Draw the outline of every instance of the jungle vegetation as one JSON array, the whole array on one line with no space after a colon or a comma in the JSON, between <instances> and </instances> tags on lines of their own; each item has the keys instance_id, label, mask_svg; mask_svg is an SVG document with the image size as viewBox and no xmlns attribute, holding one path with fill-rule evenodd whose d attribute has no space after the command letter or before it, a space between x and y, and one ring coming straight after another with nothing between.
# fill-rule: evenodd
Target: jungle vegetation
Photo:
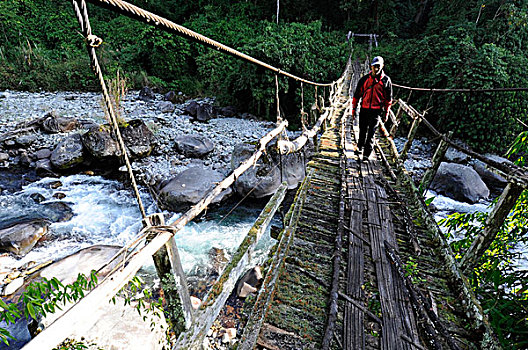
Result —
<instances>
[{"instance_id":1,"label":"jungle vegetation","mask_svg":"<svg viewBox=\"0 0 528 350\"><path fill-rule=\"evenodd\" d=\"M366 56L383 55L386 61L385 69L395 83L408 86L438 88L495 88L528 87L528 0L338 0L281 0L277 24L277 1L179 0L130 0L135 4L286 71L319 82L330 82L340 76L350 52L355 59L364 60ZM275 87L273 74L248 63L90 4L89 8L93 32L105 41L98 51L104 71L110 80L119 71L126 76L130 89L148 86L161 92L172 90L181 91L188 96L216 96L219 104L230 104L263 118L274 119ZM90 70L88 56L70 0L8 0L0 2L0 89L39 91L71 90L75 91L98 90L97 83ZM419 110L428 109L428 118L443 132L449 131L479 152L492 152L503 155L518 138L509 157L523 164L527 146L528 92L452 93L415 93L410 95L410 103ZM526 195L523 195L510 220L504 225L502 238L469 277L504 347L521 349L528 347L528 302L526 273L510 268L515 255L509 249L514 243L526 238ZM290 79L280 78L281 109L292 125L298 125L301 105L301 84ZM348 31L355 33L376 33L379 45L369 51L369 42L358 37L346 42ZM455 217L451 226L468 227L481 217ZM313 100L314 88L304 85L305 110ZM409 91L395 88L395 98L409 99ZM456 252L463 252L465 241L453 244ZM479 228L471 226L470 234L474 236Z\"/></svg>"}]
</instances>

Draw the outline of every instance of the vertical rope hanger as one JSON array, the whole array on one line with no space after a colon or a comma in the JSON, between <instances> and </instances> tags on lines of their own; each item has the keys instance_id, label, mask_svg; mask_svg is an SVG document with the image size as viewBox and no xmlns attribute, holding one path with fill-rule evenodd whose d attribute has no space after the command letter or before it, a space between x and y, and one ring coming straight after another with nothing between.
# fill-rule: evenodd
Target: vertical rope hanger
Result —
<instances>
[{"instance_id":1,"label":"vertical rope hanger","mask_svg":"<svg viewBox=\"0 0 528 350\"><path fill-rule=\"evenodd\" d=\"M275 75L276 99L276 106L277 120L277 124L278 126L282 122L282 118L280 114L279 93L278 75ZM280 172L281 184L283 181L283 172L282 155L279 149L278 153L279 155L279 160ZM279 140L283 139L283 133L285 133L285 130L278 135ZM278 144L277 142L277 146L278 148Z\"/></svg>"},{"instance_id":2,"label":"vertical rope hanger","mask_svg":"<svg viewBox=\"0 0 528 350\"><path fill-rule=\"evenodd\" d=\"M80 25L82 33L85 37L91 61L91 67L98 79L102 89L104 103L111 120L114 132L117 137L119 146L123 156L132 185L140 211L143 218L146 218L146 213L142 202L129 159L126 146L125 145L120 132L115 114L101 68L99 64L95 49L102 43L102 40L96 36L92 34L87 8L85 0L72 0L75 12Z\"/></svg>"}]
</instances>

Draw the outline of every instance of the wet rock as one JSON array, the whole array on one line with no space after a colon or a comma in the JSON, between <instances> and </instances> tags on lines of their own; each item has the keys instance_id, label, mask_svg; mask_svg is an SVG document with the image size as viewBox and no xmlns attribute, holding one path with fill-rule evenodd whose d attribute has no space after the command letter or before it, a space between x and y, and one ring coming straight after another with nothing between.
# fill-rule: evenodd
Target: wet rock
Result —
<instances>
[{"instance_id":1,"label":"wet rock","mask_svg":"<svg viewBox=\"0 0 528 350\"><path fill-rule=\"evenodd\" d=\"M61 192L56 192L58 193L54 193L52 196L52 197L60 200L65 198L66 196L67 195Z\"/></svg>"},{"instance_id":2,"label":"wet rock","mask_svg":"<svg viewBox=\"0 0 528 350\"><path fill-rule=\"evenodd\" d=\"M41 237L47 233L50 222L42 219L35 219L37 220L22 221L8 227L0 228L0 251L4 251L11 252L17 255L22 256L26 254L31 250Z\"/></svg>"},{"instance_id":3,"label":"wet rock","mask_svg":"<svg viewBox=\"0 0 528 350\"><path fill-rule=\"evenodd\" d=\"M257 291L257 288L262 280L263 277L261 271L260 266L256 265L254 268L247 270L237 282L235 286L236 295L240 298L244 298L248 295Z\"/></svg>"},{"instance_id":4,"label":"wet rock","mask_svg":"<svg viewBox=\"0 0 528 350\"><path fill-rule=\"evenodd\" d=\"M36 203L40 203L45 200L45 198L42 194L38 193L34 193L30 195L30 198Z\"/></svg>"},{"instance_id":5,"label":"wet rock","mask_svg":"<svg viewBox=\"0 0 528 350\"><path fill-rule=\"evenodd\" d=\"M52 189L56 189L62 186L63 185L61 181L53 181L49 183L49 188Z\"/></svg>"},{"instance_id":6,"label":"wet rock","mask_svg":"<svg viewBox=\"0 0 528 350\"><path fill-rule=\"evenodd\" d=\"M44 158L46 159L40 159L35 162L35 170L38 176L56 176L56 174L53 170L53 167L51 162L50 159Z\"/></svg>"},{"instance_id":7,"label":"wet rock","mask_svg":"<svg viewBox=\"0 0 528 350\"><path fill-rule=\"evenodd\" d=\"M79 134L74 134L67 137L61 142L57 146L52 152L50 158L51 163L55 168L62 169L68 169L73 167L83 162L83 145L81 137Z\"/></svg>"},{"instance_id":8,"label":"wet rock","mask_svg":"<svg viewBox=\"0 0 528 350\"><path fill-rule=\"evenodd\" d=\"M10 158L8 153L0 153L0 162L9 160L9 158Z\"/></svg>"},{"instance_id":9,"label":"wet rock","mask_svg":"<svg viewBox=\"0 0 528 350\"><path fill-rule=\"evenodd\" d=\"M42 204L42 211L41 215L42 215L47 219L52 222L64 222L70 220L74 214L72 209L67 203L63 202L53 202L49 203Z\"/></svg>"},{"instance_id":10,"label":"wet rock","mask_svg":"<svg viewBox=\"0 0 528 350\"><path fill-rule=\"evenodd\" d=\"M179 152L187 157L194 158L200 158L212 152L214 148L214 144L210 140L205 137L200 135L195 134L193 135L179 135L175 140L175 147Z\"/></svg>"},{"instance_id":11,"label":"wet rock","mask_svg":"<svg viewBox=\"0 0 528 350\"><path fill-rule=\"evenodd\" d=\"M205 122L215 117L213 109L213 106L209 104L202 104L197 107L195 119L201 122Z\"/></svg>"},{"instance_id":12,"label":"wet rock","mask_svg":"<svg viewBox=\"0 0 528 350\"><path fill-rule=\"evenodd\" d=\"M28 167L31 163L31 159L27 153L28 152L22 151L24 152L21 152L18 158L18 162L20 165Z\"/></svg>"},{"instance_id":13,"label":"wet rock","mask_svg":"<svg viewBox=\"0 0 528 350\"><path fill-rule=\"evenodd\" d=\"M459 164L442 162L434 179L430 188L438 193L445 195L456 200L473 204L479 200L488 198L490 193L488 188L474 169L468 166Z\"/></svg>"},{"instance_id":14,"label":"wet rock","mask_svg":"<svg viewBox=\"0 0 528 350\"><path fill-rule=\"evenodd\" d=\"M199 202L205 194L214 188L218 182L222 181L224 177L221 173L201 166L193 166L183 171L168 181L160 191L160 198L164 204L174 211L180 211L186 209L190 206ZM225 199L231 194L232 190L228 188L221 193L212 203L218 203Z\"/></svg>"}]
</instances>

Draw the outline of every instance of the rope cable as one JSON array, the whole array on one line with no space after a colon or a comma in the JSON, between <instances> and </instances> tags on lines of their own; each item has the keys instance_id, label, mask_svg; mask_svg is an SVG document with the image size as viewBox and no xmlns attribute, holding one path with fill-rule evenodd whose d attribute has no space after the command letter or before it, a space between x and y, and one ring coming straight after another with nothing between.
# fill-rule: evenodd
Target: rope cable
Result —
<instances>
[{"instance_id":1,"label":"rope cable","mask_svg":"<svg viewBox=\"0 0 528 350\"><path fill-rule=\"evenodd\" d=\"M99 64L94 45L90 45L89 39L94 37L91 31L90 23L86 4L85 0L73 0L73 6L83 33L87 41L87 46L91 61L91 67L98 79L103 93L103 98L105 106L110 117L113 130L118 140L118 143L123 156L136 198L142 217L146 219L146 214L139 192L128 156L127 149L122 138L117 121L115 113L108 91L101 68Z\"/></svg>"},{"instance_id":2,"label":"rope cable","mask_svg":"<svg viewBox=\"0 0 528 350\"><path fill-rule=\"evenodd\" d=\"M223 51L231 55L261 66L265 68L273 71L277 74L281 74L305 83L318 86L329 86L333 83L320 83L304 79L293 74L280 70L280 69L225 45L164 18L144 10L143 9L121 0L85 0L91 3L113 10L117 11L129 17L140 20L149 24L161 27L176 34L204 44L215 49Z\"/></svg>"},{"instance_id":3,"label":"rope cable","mask_svg":"<svg viewBox=\"0 0 528 350\"><path fill-rule=\"evenodd\" d=\"M410 87L393 83L392 86L413 91L417 91L440 92L495 92L505 92L524 91L528 91L528 88L502 88L480 89L450 89L428 88L424 88Z\"/></svg>"}]
</instances>

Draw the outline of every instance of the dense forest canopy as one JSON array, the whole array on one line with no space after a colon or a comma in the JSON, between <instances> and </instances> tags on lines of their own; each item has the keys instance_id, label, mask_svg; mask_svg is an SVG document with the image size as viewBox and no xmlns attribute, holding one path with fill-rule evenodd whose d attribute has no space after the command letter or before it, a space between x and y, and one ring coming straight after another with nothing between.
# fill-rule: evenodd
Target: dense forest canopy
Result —
<instances>
[{"instance_id":1,"label":"dense forest canopy","mask_svg":"<svg viewBox=\"0 0 528 350\"><path fill-rule=\"evenodd\" d=\"M383 55L386 61L386 71L396 84L434 88L491 88L528 87L528 46L528 0L419 0L292 0L254 1L201 0L193 1L171 0L131 0L132 3L286 71L319 82L331 82L341 74L349 54L362 61L368 56ZM93 33L105 40L98 53L106 75L110 80L119 71L126 76L130 89L147 85L162 92L170 90L182 91L188 96L216 96L219 104L234 104L261 117L274 118L275 87L273 74L248 63L99 7L89 5ZM90 70L88 56L70 0L5 0L0 2L0 89L31 90L98 90L97 83ZM428 117L443 133L452 129L456 138L460 138L479 151L503 154L528 122L528 92L440 93L413 92L409 103L421 110L428 109ZM495 253L490 253L470 278L505 348L526 348L527 277L511 269L509 248L526 234L526 196L523 196L503 233ZM291 125L298 125L301 102L301 84L290 79L280 78L280 104ZM357 37L346 43L346 34L351 33L377 33L379 45L369 52L369 42ZM515 145L513 157L522 163L527 152L525 132ZM472 227L473 221L486 218L459 217L452 221L453 225ZM305 107L314 100L314 88L304 85ZM410 92L395 88L395 97L407 99Z\"/></svg>"}]
</instances>

